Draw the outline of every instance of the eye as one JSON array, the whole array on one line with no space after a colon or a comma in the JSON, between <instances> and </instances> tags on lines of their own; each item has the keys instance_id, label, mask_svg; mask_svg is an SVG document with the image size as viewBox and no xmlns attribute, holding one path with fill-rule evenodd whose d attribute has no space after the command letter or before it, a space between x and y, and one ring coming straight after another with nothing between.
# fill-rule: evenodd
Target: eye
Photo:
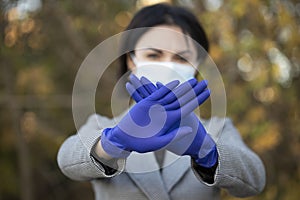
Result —
<instances>
[{"instance_id":1,"label":"eye","mask_svg":"<svg viewBox=\"0 0 300 200\"><path fill-rule=\"evenodd\" d=\"M149 53L151 54L147 54L147 58L152 59L158 59L159 57L159 55L155 53Z\"/></svg>"},{"instance_id":2,"label":"eye","mask_svg":"<svg viewBox=\"0 0 300 200\"><path fill-rule=\"evenodd\" d=\"M175 59L179 62L183 63L187 63L188 61L188 59L184 57L177 55Z\"/></svg>"}]
</instances>

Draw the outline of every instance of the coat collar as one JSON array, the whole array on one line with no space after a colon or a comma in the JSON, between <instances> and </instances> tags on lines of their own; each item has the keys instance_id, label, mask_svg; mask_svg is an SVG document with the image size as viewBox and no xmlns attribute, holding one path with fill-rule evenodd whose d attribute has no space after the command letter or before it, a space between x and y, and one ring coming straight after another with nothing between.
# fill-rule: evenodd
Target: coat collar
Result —
<instances>
[{"instance_id":1,"label":"coat collar","mask_svg":"<svg viewBox=\"0 0 300 200\"><path fill-rule=\"evenodd\" d=\"M141 154L134 152L127 158L125 170L128 175L145 194L149 199L157 200L160 199L168 200L170 198L168 193L181 178L190 167L190 157L181 157L174 154L166 150L163 166L164 166L160 174L158 163L156 161L154 153L152 152Z\"/></svg>"}]
</instances>

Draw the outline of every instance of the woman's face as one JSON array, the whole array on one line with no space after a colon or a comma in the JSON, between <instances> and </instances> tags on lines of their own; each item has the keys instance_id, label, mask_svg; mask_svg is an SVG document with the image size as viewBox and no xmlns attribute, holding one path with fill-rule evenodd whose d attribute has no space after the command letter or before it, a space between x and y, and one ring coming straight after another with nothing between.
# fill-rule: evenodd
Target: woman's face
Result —
<instances>
[{"instance_id":1,"label":"woman's face","mask_svg":"<svg viewBox=\"0 0 300 200\"><path fill-rule=\"evenodd\" d=\"M140 62L150 61L167 62L173 62L181 64L192 65L196 66L197 58L197 52L195 46L190 38L185 36L179 26L161 25L151 29L141 36L136 45L134 50L136 60ZM135 65L129 55L127 57L127 65L130 71L134 69Z\"/></svg>"}]
</instances>

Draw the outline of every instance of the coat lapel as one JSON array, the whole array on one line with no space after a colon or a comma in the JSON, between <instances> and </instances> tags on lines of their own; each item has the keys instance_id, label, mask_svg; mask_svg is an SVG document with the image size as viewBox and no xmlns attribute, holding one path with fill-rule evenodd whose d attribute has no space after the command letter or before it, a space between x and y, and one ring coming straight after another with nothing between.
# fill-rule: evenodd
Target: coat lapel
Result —
<instances>
[{"instance_id":1,"label":"coat lapel","mask_svg":"<svg viewBox=\"0 0 300 200\"><path fill-rule=\"evenodd\" d=\"M144 193L149 199L154 200L168 200L170 199L165 186L163 180L159 171L159 167L157 163L155 158L154 153L150 152L150 153L139 154L139 153L132 152L130 156L127 158L125 170L129 176Z\"/></svg>"},{"instance_id":2,"label":"coat lapel","mask_svg":"<svg viewBox=\"0 0 300 200\"><path fill-rule=\"evenodd\" d=\"M166 150L166 152L163 164L163 168L161 174L159 171L159 167L157 163L153 152L142 154L133 152L127 159L125 170L129 176L136 184L145 194L149 199L163 199L167 200L170 199L168 194L190 168L191 162L190 157L186 156L178 156Z\"/></svg>"},{"instance_id":3,"label":"coat lapel","mask_svg":"<svg viewBox=\"0 0 300 200\"><path fill-rule=\"evenodd\" d=\"M187 171L190 167L191 166L190 161L191 163L190 157L186 156L179 156L168 151L166 151L166 153L163 166L164 166L162 173L163 180L166 186L167 191L170 192L171 190L175 185L182 177Z\"/></svg>"}]
</instances>

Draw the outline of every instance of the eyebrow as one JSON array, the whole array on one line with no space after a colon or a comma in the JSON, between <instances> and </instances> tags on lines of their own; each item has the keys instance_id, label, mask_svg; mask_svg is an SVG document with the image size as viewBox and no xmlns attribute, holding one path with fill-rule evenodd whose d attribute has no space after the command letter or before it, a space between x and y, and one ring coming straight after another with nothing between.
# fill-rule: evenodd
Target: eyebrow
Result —
<instances>
[{"instance_id":1,"label":"eyebrow","mask_svg":"<svg viewBox=\"0 0 300 200\"><path fill-rule=\"evenodd\" d=\"M150 47L144 47L146 48L142 48L142 50L152 50L158 53L162 53L162 50L156 48ZM189 50L184 50L182 51L174 53L180 55L187 54L191 54L191 51Z\"/></svg>"},{"instance_id":2,"label":"eyebrow","mask_svg":"<svg viewBox=\"0 0 300 200\"><path fill-rule=\"evenodd\" d=\"M154 51L158 53L162 53L162 50L150 47L143 47L145 48L141 48L137 50L150 50Z\"/></svg>"},{"instance_id":3,"label":"eyebrow","mask_svg":"<svg viewBox=\"0 0 300 200\"><path fill-rule=\"evenodd\" d=\"M186 50L182 51L175 53L181 55L184 54L189 54L193 53L189 50Z\"/></svg>"}]
</instances>

